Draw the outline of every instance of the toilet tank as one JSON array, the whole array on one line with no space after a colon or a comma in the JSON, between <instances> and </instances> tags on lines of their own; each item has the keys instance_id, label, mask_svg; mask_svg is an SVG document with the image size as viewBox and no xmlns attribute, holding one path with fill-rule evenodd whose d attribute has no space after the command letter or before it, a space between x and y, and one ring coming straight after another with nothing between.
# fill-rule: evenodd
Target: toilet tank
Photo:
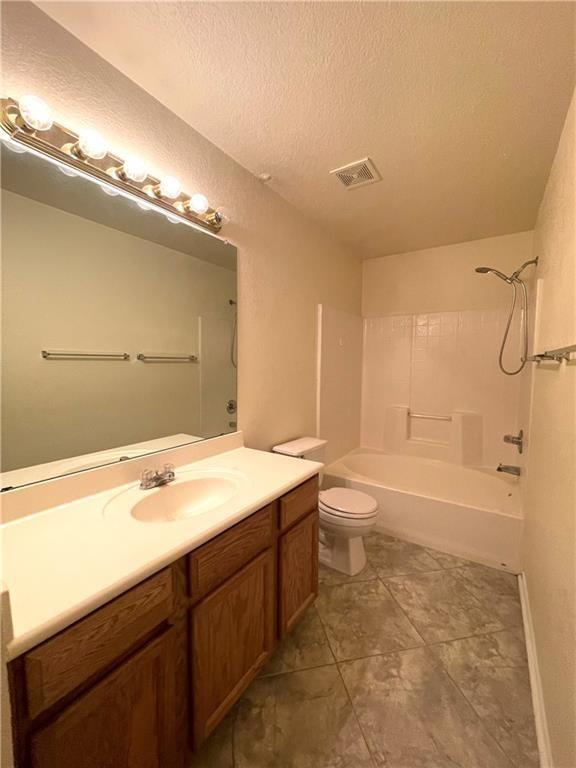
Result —
<instances>
[{"instance_id":1,"label":"toilet tank","mask_svg":"<svg viewBox=\"0 0 576 768\"><path fill-rule=\"evenodd\" d=\"M272 448L273 452L280 454L325 463L325 448L327 441L319 438L311 437L302 437L297 439L277 445Z\"/></svg>"}]
</instances>

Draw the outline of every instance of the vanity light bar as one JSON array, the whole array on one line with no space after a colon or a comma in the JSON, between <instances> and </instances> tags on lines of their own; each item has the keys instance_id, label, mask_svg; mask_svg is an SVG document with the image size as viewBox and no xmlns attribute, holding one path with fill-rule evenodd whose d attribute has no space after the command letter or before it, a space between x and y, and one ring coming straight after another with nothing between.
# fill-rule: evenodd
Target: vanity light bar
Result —
<instances>
[{"instance_id":1,"label":"vanity light bar","mask_svg":"<svg viewBox=\"0 0 576 768\"><path fill-rule=\"evenodd\" d=\"M178 180L170 176L159 179L149 174L143 162L132 157L121 159L108 150L105 140L96 131L88 130L79 135L52 120L48 107L37 97L25 96L19 102L9 97L1 99L0 126L16 147L21 146L56 163L65 169L105 185L104 189L115 190L119 193L143 201L142 207L149 207L163 212L173 220L182 222L212 233L217 233L222 227L222 215L209 206L205 196L197 194L190 196L182 192Z\"/></svg>"}]
</instances>

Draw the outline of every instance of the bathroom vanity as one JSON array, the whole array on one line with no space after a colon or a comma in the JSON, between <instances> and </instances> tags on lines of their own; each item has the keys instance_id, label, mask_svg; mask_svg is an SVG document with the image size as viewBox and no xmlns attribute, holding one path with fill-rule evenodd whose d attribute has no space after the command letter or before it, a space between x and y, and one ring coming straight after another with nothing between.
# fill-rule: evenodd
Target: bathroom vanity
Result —
<instances>
[{"instance_id":1,"label":"bathroom vanity","mask_svg":"<svg viewBox=\"0 0 576 768\"><path fill-rule=\"evenodd\" d=\"M184 765L188 744L197 749L213 731L267 661L278 642L290 632L316 597L318 576L318 474L314 475L239 520L73 623L13 658L8 666L12 706L15 760L18 768L125 766L168 768ZM289 461L292 473L316 473L319 465L262 454L269 461ZM199 537L197 525L190 542ZM249 455L261 453L240 448Z\"/></svg>"}]
</instances>

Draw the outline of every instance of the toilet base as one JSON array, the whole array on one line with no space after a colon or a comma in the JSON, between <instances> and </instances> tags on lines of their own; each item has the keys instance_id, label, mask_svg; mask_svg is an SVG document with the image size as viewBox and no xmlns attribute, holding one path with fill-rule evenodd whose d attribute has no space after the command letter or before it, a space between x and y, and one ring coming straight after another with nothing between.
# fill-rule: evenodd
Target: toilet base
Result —
<instances>
[{"instance_id":1,"label":"toilet base","mask_svg":"<svg viewBox=\"0 0 576 768\"><path fill-rule=\"evenodd\" d=\"M335 570L350 576L356 575L362 571L366 565L367 560L362 536L354 537L340 537L331 535L323 532L324 534L319 546L319 559L321 563Z\"/></svg>"}]
</instances>

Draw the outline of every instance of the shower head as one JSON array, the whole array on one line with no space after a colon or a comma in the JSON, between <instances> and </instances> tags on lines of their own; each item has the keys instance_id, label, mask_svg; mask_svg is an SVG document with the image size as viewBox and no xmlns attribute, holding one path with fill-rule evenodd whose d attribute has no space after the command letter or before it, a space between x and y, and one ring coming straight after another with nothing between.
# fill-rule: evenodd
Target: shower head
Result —
<instances>
[{"instance_id":1,"label":"shower head","mask_svg":"<svg viewBox=\"0 0 576 768\"><path fill-rule=\"evenodd\" d=\"M511 280L518 279L521 273L530 265L538 265L538 258L537 258L526 261L511 275Z\"/></svg>"},{"instance_id":2,"label":"shower head","mask_svg":"<svg viewBox=\"0 0 576 768\"><path fill-rule=\"evenodd\" d=\"M511 282L511 278L508 277L501 272L493 268L488 267L483 266L475 268L476 273L481 273L483 274L490 273L495 275L509 284Z\"/></svg>"}]
</instances>

